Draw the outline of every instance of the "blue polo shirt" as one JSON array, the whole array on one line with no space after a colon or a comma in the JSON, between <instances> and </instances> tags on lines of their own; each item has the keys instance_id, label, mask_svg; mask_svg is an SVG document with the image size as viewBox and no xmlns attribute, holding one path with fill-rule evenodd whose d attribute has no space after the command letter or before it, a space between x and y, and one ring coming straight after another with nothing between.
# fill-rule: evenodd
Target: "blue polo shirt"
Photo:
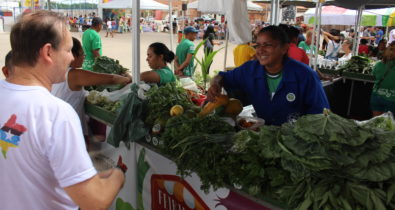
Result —
<instances>
[{"instance_id":1,"label":"blue polo shirt","mask_svg":"<svg viewBox=\"0 0 395 210\"><path fill-rule=\"evenodd\" d=\"M327 98L317 74L308 66L300 62L290 58L285 58L282 73L282 79L272 99L268 88L265 67L260 64L257 60L247 62L241 66L231 71L219 73L223 77L224 87L229 93L235 90L243 92L252 104L256 112L257 116L265 120L265 124L272 125L280 125L295 117L307 114L315 114L322 113L324 108L329 108L329 104Z\"/></svg>"}]
</instances>

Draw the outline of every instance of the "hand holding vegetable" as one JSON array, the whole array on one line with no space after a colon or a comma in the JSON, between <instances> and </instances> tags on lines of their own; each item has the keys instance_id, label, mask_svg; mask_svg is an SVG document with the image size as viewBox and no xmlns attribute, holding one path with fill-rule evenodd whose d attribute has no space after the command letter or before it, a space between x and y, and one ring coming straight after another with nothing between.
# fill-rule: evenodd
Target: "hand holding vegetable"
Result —
<instances>
[{"instance_id":1,"label":"hand holding vegetable","mask_svg":"<svg viewBox=\"0 0 395 210\"><path fill-rule=\"evenodd\" d=\"M218 75L214 77L211 82L210 87L208 90L207 96L207 100L212 102L213 100L214 102L215 98L221 95L221 90L223 85L222 84L222 76Z\"/></svg>"}]
</instances>

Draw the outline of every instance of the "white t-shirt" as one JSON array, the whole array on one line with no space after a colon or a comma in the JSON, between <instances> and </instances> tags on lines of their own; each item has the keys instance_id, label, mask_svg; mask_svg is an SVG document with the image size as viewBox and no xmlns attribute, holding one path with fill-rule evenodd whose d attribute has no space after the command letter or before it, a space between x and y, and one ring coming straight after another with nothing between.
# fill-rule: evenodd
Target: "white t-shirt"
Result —
<instances>
[{"instance_id":1,"label":"white t-shirt","mask_svg":"<svg viewBox=\"0 0 395 210\"><path fill-rule=\"evenodd\" d=\"M394 29L390 31L389 40L388 44L393 43L391 42L395 41L395 29Z\"/></svg>"},{"instance_id":2,"label":"white t-shirt","mask_svg":"<svg viewBox=\"0 0 395 210\"><path fill-rule=\"evenodd\" d=\"M347 61L351 59L352 57L352 53L347 54L349 55L344 54L341 58L340 57L338 61Z\"/></svg>"},{"instance_id":3,"label":"white t-shirt","mask_svg":"<svg viewBox=\"0 0 395 210\"><path fill-rule=\"evenodd\" d=\"M0 199L1 209L35 209L78 210L77 206L66 193L63 188L77 184L91 178L97 173L87 152L78 116L70 105L54 96L45 88L37 86L23 86L9 83L3 80L0 83L0 95L2 99L0 105L0 148L3 152L0 156Z\"/></svg>"},{"instance_id":4,"label":"white t-shirt","mask_svg":"<svg viewBox=\"0 0 395 210\"><path fill-rule=\"evenodd\" d=\"M109 30L110 29L112 28L112 23L109 19L107 22L107 26Z\"/></svg>"},{"instance_id":5,"label":"white t-shirt","mask_svg":"<svg viewBox=\"0 0 395 210\"><path fill-rule=\"evenodd\" d=\"M332 40L331 39L328 43L327 48L326 56L336 57L340 49L340 43L337 43Z\"/></svg>"},{"instance_id":6,"label":"white t-shirt","mask_svg":"<svg viewBox=\"0 0 395 210\"><path fill-rule=\"evenodd\" d=\"M52 86L51 94L57 97L70 104L74 109L77 113L81 122L82 127L84 135L88 135L88 130L87 121L85 115L84 104L86 92L83 88L79 91L72 91L69 86L67 80L68 82L68 72L66 76L66 81L60 83L54 84Z\"/></svg>"}]
</instances>

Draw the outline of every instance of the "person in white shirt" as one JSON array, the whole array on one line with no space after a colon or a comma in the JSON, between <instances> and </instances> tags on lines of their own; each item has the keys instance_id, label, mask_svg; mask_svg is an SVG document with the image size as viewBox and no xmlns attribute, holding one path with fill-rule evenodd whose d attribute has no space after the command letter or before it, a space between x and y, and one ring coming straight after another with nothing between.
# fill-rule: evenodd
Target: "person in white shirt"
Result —
<instances>
[{"instance_id":1,"label":"person in white shirt","mask_svg":"<svg viewBox=\"0 0 395 210\"><path fill-rule=\"evenodd\" d=\"M326 55L325 53L325 58L331 60L338 60L338 53L340 49L341 46L340 41L340 36L333 31L330 33L323 31L322 30L323 37L324 35L324 40L328 43L327 48Z\"/></svg>"},{"instance_id":2,"label":"person in white shirt","mask_svg":"<svg viewBox=\"0 0 395 210\"><path fill-rule=\"evenodd\" d=\"M131 77L127 75L123 76L119 75L98 73L81 69L82 65L85 55L80 41L73 36L73 43L72 52L74 59L69 69L66 74L66 81L59 83L53 84L51 92L53 95L63 100L71 105L75 110L80 118L84 134L87 140L88 135L87 122L85 118L84 104L85 100L85 93L84 86L101 85L112 85L119 84L124 85L131 82Z\"/></svg>"},{"instance_id":3,"label":"person in white shirt","mask_svg":"<svg viewBox=\"0 0 395 210\"><path fill-rule=\"evenodd\" d=\"M0 201L2 210L27 209L48 209L65 210L90 209L107 209L110 205L120 190L124 182L124 170L114 169L98 173L93 166L85 147L81 126L77 114L70 105L50 94L52 84L64 81L67 70L73 59L71 51L73 45L71 35L67 28L63 17L56 13L49 11L41 10L33 13L24 14L13 26L10 35L10 39L12 51L11 68L6 71L8 75L7 80L0 80L0 95L2 99L0 106L0 148L3 152L0 156Z\"/></svg>"},{"instance_id":4,"label":"person in white shirt","mask_svg":"<svg viewBox=\"0 0 395 210\"><path fill-rule=\"evenodd\" d=\"M113 34L112 26L112 22L111 18L109 18L106 23L107 27L107 29L106 36L104 37L108 37L109 32L112 38L114 37Z\"/></svg>"},{"instance_id":5,"label":"person in white shirt","mask_svg":"<svg viewBox=\"0 0 395 210\"><path fill-rule=\"evenodd\" d=\"M343 64L347 61L351 59L352 55L353 40L351 38L347 38L343 41L342 45L342 49L345 54L337 60L339 64Z\"/></svg>"}]
</instances>

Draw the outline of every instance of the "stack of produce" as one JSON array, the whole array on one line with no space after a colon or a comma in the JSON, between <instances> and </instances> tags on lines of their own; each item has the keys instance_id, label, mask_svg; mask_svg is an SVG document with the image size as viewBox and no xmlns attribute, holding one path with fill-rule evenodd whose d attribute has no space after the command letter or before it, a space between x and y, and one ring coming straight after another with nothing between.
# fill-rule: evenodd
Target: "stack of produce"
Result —
<instances>
[{"instance_id":1,"label":"stack of produce","mask_svg":"<svg viewBox=\"0 0 395 210\"><path fill-rule=\"evenodd\" d=\"M127 73L128 69L119 64L119 61L108 57L106 56L100 56L95 59L95 62L93 66L93 70L94 72L110 74L124 75ZM122 88L122 85L104 85L100 86L94 86L86 87L87 90L93 90L102 91L106 88L109 92L110 91L118 90Z\"/></svg>"},{"instance_id":2,"label":"stack of produce","mask_svg":"<svg viewBox=\"0 0 395 210\"><path fill-rule=\"evenodd\" d=\"M395 201L393 197L395 191L395 127L391 118L387 116L382 116L365 123L356 122L352 120L345 119L332 113L314 115L307 115L300 118L295 122L287 123L280 127L274 126L263 126L259 132L244 130L234 134L234 128L224 126L216 115L200 118L188 118L183 115L170 119L167 124L163 137L165 141L164 153L174 157L181 175L186 175L192 172L196 172L202 180L202 189L208 190L210 186L216 188L225 186L229 184L242 187L242 189L252 195L270 197L287 204L290 209L395 209Z\"/></svg>"},{"instance_id":3,"label":"stack of produce","mask_svg":"<svg viewBox=\"0 0 395 210\"><path fill-rule=\"evenodd\" d=\"M88 96L87 97L87 101L91 104L101 107L107 110L108 111L115 113L120 107L121 106L121 102L119 101L113 101L109 100L106 96L103 96L100 92L93 90L91 91L90 91Z\"/></svg>"},{"instance_id":4,"label":"stack of produce","mask_svg":"<svg viewBox=\"0 0 395 210\"><path fill-rule=\"evenodd\" d=\"M373 65L372 66L372 62L369 58L361 56L353 56L350 60L346 62L346 64L340 67L339 70L341 72L350 72L362 74L371 74Z\"/></svg>"},{"instance_id":5,"label":"stack of produce","mask_svg":"<svg viewBox=\"0 0 395 210\"><path fill-rule=\"evenodd\" d=\"M146 93L147 99L147 105L146 116L145 122L147 126L152 126L159 123L162 127L165 125L167 120L171 117L170 115L170 111L172 107L177 105L181 107L179 112L186 113L193 115L201 109L195 106L190 99L187 94L185 90L173 83L169 83L160 87L155 85Z\"/></svg>"},{"instance_id":6,"label":"stack of produce","mask_svg":"<svg viewBox=\"0 0 395 210\"><path fill-rule=\"evenodd\" d=\"M184 90L170 84L163 87L151 89L148 93L148 116L145 123L152 125L158 123L164 126L158 137L164 142L159 147L163 153L172 157L178 167L178 173L184 177L195 171L201 179L203 190L233 185L254 196L273 199L285 204L285 208L298 209L395 209L395 125L392 117L388 114L377 117L365 122L360 122L343 118L328 111L321 114L303 116L296 120L279 126L262 126L259 131L243 130L236 132L236 128L225 122L222 116L232 103L235 109L239 107L239 103L222 95L214 101L209 103L201 110L193 105Z\"/></svg>"},{"instance_id":7,"label":"stack of produce","mask_svg":"<svg viewBox=\"0 0 395 210\"><path fill-rule=\"evenodd\" d=\"M100 73L115 74L122 75L124 74L129 70L120 65L118 60L113 59L106 56L100 56L95 59L95 62L93 66L93 71Z\"/></svg>"}]
</instances>

